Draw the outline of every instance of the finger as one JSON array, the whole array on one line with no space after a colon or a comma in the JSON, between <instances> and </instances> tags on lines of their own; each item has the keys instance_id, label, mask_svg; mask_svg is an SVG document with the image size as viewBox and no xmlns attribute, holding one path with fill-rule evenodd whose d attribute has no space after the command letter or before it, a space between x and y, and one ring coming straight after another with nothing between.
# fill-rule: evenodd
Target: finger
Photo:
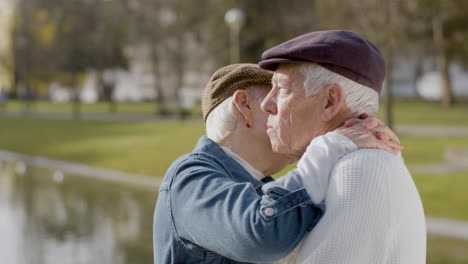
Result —
<instances>
[{"instance_id":1,"label":"finger","mask_svg":"<svg viewBox=\"0 0 468 264\"><path fill-rule=\"evenodd\" d=\"M374 118L369 118L365 120L364 120L362 124L362 126L366 129L371 130L378 127L380 125L378 121Z\"/></svg>"},{"instance_id":2,"label":"finger","mask_svg":"<svg viewBox=\"0 0 468 264\"><path fill-rule=\"evenodd\" d=\"M400 148L404 147L398 142L391 139L387 134L379 132L374 132L374 136L381 142L383 142L387 144L391 144L392 148L394 146L399 146L399 148Z\"/></svg>"},{"instance_id":3,"label":"finger","mask_svg":"<svg viewBox=\"0 0 468 264\"><path fill-rule=\"evenodd\" d=\"M344 126L346 127L350 127L362 122L362 120L355 118L351 118L353 119L350 119L346 121L345 120Z\"/></svg>"},{"instance_id":4,"label":"finger","mask_svg":"<svg viewBox=\"0 0 468 264\"><path fill-rule=\"evenodd\" d=\"M384 125L380 125L380 126L374 129L374 131L385 134L386 135L390 138L390 140L397 142L399 142L396 135L388 126Z\"/></svg>"},{"instance_id":5,"label":"finger","mask_svg":"<svg viewBox=\"0 0 468 264\"><path fill-rule=\"evenodd\" d=\"M377 148L388 150L388 148L391 148L393 152L394 151L398 152L403 150L404 148L401 144L395 141L380 139L378 138L381 137L377 134L378 135L375 135L377 139L379 139L375 144L377 145Z\"/></svg>"},{"instance_id":6,"label":"finger","mask_svg":"<svg viewBox=\"0 0 468 264\"><path fill-rule=\"evenodd\" d=\"M390 140L394 141L399 142L397 137L395 133L389 127L384 124L381 124L376 127L372 129L371 129L373 133L379 132L387 135L390 139ZM378 119L374 119L375 122L378 122Z\"/></svg>"},{"instance_id":7,"label":"finger","mask_svg":"<svg viewBox=\"0 0 468 264\"><path fill-rule=\"evenodd\" d=\"M385 141L390 141L390 137L386 134L381 132L378 132L374 135L378 138L377 139Z\"/></svg>"},{"instance_id":8,"label":"finger","mask_svg":"<svg viewBox=\"0 0 468 264\"><path fill-rule=\"evenodd\" d=\"M377 122L381 125L386 125L384 121L381 120L374 116L368 118L374 120Z\"/></svg>"},{"instance_id":9,"label":"finger","mask_svg":"<svg viewBox=\"0 0 468 264\"><path fill-rule=\"evenodd\" d=\"M392 141L384 141L385 145L386 144L392 148L393 148L399 151L401 151L405 148L402 145L396 142Z\"/></svg>"},{"instance_id":10,"label":"finger","mask_svg":"<svg viewBox=\"0 0 468 264\"><path fill-rule=\"evenodd\" d=\"M360 119L366 119L370 116L366 113L364 113L360 115L359 118Z\"/></svg>"},{"instance_id":11,"label":"finger","mask_svg":"<svg viewBox=\"0 0 468 264\"><path fill-rule=\"evenodd\" d=\"M366 122L375 122L379 124L379 126L388 126L383 121L374 116L371 116L369 117L365 120L369 120Z\"/></svg>"}]
</instances>

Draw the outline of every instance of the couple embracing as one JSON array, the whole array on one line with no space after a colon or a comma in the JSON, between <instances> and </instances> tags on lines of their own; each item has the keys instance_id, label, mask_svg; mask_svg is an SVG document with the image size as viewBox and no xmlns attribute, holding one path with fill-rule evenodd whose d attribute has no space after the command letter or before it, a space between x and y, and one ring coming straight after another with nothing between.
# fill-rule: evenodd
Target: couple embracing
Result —
<instances>
[{"instance_id":1,"label":"couple embracing","mask_svg":"<svg viewBox=\"0 0 468 264\"><path fill-rule=\"evenodd\" d=\"M154 218L154 263L347 263L360 264L403 263L414 264L425 263L426 249L426 231L424 213L418 192L401 156L402 147L393 131L376 118L379 96L385 76L385 60L374 45L353 32L340 30L310 32L265 51L259 64L237 64L224 67L215 72L206 85L202 103L203 116L206 124L206 136L201 137L193 151L177 159L169 168L160 187ZM296 167L275 180L270 176L280 171L288 164L297 161Z\"/></svg>"}]
</instances>

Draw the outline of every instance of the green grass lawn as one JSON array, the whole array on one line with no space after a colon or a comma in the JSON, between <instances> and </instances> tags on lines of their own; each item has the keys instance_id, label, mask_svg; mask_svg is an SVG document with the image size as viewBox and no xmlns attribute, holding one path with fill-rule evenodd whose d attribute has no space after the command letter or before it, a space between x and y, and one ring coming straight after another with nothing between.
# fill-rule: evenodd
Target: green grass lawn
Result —
<instances>
[{"instance_id":1,"label":"green grass lawn","mask_svg":"<svg viewBox=\"0 0 468 264\"><path fill-rule=\"evenodd\" d=\"M136 103L117 103L117 111L127 113L154 113L156 108L155 103L151 102L140 102ZM37 101L32 104L32 111L46 112L50 111L65 112L72 112L72 105L68 103L53 103L45 101ZM105 102L97 102L99 103L85 104L81 104L83 112L110 112L110 108L109 103ZM24 104L17 100L12 100L8 102L7 107L8 111L20 111L24 109Z\"/></svg>"},{"instance_id":2,"label":"green grass lawn","mask_svg":"<svg viewBox=\"0 0 468 264\"><path fill-rule=\"evenodd\" d=\"M421 197L426 215L456 219L468 221L468 194L466 191L468 188L468 171L464 172L441 174L433 174L429 175L419 174L413 174L413 177Z\"/></svg>"},{"instance_id":3,"label":"green grass lawn","mask_svg":"<svg viewBox=\"0 0 468 264\"><path fill-rule=\"evenodd\" d=\"M121 123L86 121L8 118L0 118L0 149L5 149L33 155L39 155L81 163L96 167L101 167L154 176L163 176L166 169L176 157L191 151L195 145L199 136L204 135L204 127L202 122L181 122Z\"/></svg>"},{"instance_id":4,"label":"green grass lawn","mask_svg":"<svg viewBox=\"0 0 468 264\"><path fill-rule=\"evenodd\" d=\"M155 102L122 102L115 104L117 113L144 114L154 114L158 108ZM46 101L36 101L31 104L30 111L39 112L72 112L72 104L68 103L54 103ZM81 105L81 112L95 113L112 112L109 102L98 102L89 104L83 103ZM16 112L25 110L25 104L17 100L9 100L5 109L12 112ZM194 109L190 109L190 113L195 116L201 116L200 106L198 104ZM175 112L174 108L170 105L169 111Z\"/></svg>"},{"instance_id":5,"label":"green grass lawn","mask_svg":"<svg viewBox=\"0 0 468 264\"><path fill-rule=\"evenodd\" d=\"M460 103L450 108L444 107L438 102L414 100L399 100L394 103L394 120L396 124L434 125L464 126L468 126L468 103ZM150 114L155 112L156 106L154 102L140 102L138 103L118 103L117 112L126 113L141 113ZM49 111L70 112L72 108L70 104L62 103L53 103L45 101L37 101L33 106L33 111L37 111L42 112ZM82 104L82 112L109 112L109 105L106 101L90 104ZM22 103L16 100L10 100L7 105L8 111L21 111L23 106ZM201 116L200 107L197 106L189 111L195 116ZM384 105L381 103L380 112L380 117L383 118Z\"/></svg>"},{"instance_id":6,"label":"green grass lawn","mask_svg":"<svg viewBox=\"0 0 468 264\"><path fill-rule=\"evenodd\" d=\"M447 148L455 147L468 148L468 137L432 137L410 136L400 135L399 138L404 147L404 149L402 153L406 163L409 165L431 163L438 163L444 161L444 153Z\"/></svg>"},{"instance_id":7,"label":"green grass lawn","mask_svg":"<svg viewBox=\"0 0 468 264\"><path fill-rule=\"evenodd\" d=\"M449 108L443 106L438 102L411 100L400 100L395 102L393 111L395 124L429 125L437 125L460 126L468 126L468 103L465 102L457 104ZM380 116L382 119L385 105L381 104L380 109Z\"/></svg>"},{"instance_id":8,"label":"green grass lawn","mask_svg":"<svg viewBox=\"0 0 468 264\"><path fill-rule=\"evenodd\" d=\"M468 241L458 240L447 238L435 236L429 236L427 243L427 264L464 264L468 263Z\"/></svg>"},{"instance_id":9,"label":"green grass lawn","mask_svg":"<svg viewBox=\"0 0 468 264\"><path fill-rule=\"evenodd\" d=\"M191 151L200 135L204 134L203 122L187 122L183 123L172 121L144 123L118 123L108 122L11 118L0 118L1 125L0 134L0 148L35 155L42 155L50 157L84 163L96 167L102 167L156 176L162 176L172 161L180 155ZM463 146L468 147L468 138L430 137L400 136L400 138L405 147L403 154L408 165L435 162L442 162L444 149L449 146Z\"/></svg>"}]
</instances>

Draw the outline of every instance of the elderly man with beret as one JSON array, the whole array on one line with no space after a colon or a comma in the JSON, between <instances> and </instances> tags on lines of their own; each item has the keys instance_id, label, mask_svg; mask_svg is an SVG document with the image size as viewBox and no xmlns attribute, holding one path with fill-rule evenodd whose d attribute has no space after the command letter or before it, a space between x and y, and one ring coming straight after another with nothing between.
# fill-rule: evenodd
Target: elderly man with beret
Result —
<instances>
[{"instance_id":1,"label":"elderly man with beret","mask_svg":"<svg viewBox=\"0 0 468 264\"><path fill-rule=\"evenodd\" d=\"M177 159L168 170L161 184L154 217L154 263L270 263L286 257L297 245L306 233L311 231L324 212L323 202L330 172L334 165L342 156L359 148L380 148L396 154L402 146L389 140L379 140L375 135L395 136L387 127L378 125L343 127L314 139L298 164L298 168L275 181L269 176L279 171L288 163L297 158L273 152L266 130L267 113L263 112L260 107L262 101L271 89L272 72L261 69L255 64L236 64L224 67L215 72L205 88L202 105L207 135L202 137L192 152ZM309 178L306 185L303 177L306 173ZM369 121L377 122L376 118Z\"/></svg>"},{"instance_id":2,"label":"elderly man with beret","mask_svg":"<svg viewBox=\"0 0 468 264\"><path fill-rule=\"evenodd\" d=\"M275 71L272 81L273 87L262 104L262 109L269 113L267 131L274 151L293 157L302 157L307 162L308 158L302 155L315 147L310 142L343 124L352 125L359 120L346 121L362 114L375 115L378 108L378 98L385 75L385 59L374 45L353 32L338 30L314 32L297 37L270 49L263 53L260 67ZM353 263L357 264L372 263L403 263L414 264L425 263L426 249L426 231L423 207L417 190L400 154L392 155L384 151L375 149L362 149L345 155L332 166L328 186L321 189L326 193L325 200L326 212L315 228L304 239L297 257L297 263ZM299 170L305 180L304 185L314 185L309 180L313 175L306 171ZM318 193L309 193L313 200Z\"/></svg>"}]
</instances>

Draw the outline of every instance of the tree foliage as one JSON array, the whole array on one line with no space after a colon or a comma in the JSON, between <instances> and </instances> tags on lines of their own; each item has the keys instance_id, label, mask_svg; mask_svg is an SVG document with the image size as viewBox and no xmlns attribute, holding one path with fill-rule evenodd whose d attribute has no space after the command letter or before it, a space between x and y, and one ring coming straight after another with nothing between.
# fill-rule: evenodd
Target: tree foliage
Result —
<instances>
[{"instance_id":1,"label":"tree foliage","mask_svg":"<svg viewBox=\"0 0 468 264\"><path fill-rule=\"evenodd\" d=\"M194 1L178 0L16 0L16 16L13 36L14 46L15 75L20 82L28 83L31 78L51 80L62 74L76 75L84 72L89 68L100 70L116 67L125 68L128 64L128 47L146 47L155 80L155 90L158 95L158 105L171 100L179 104L181 87L191 86L189 74L205 77L218 68L229 63L229 29L224 22L224 15L232 7L240 8L246 12L246 23L241 32L241 62L258 62L263 51L285 40L310 31L326 29L347 29L355 31L369 39L379 47L390 62L399 55L412 54L438 57L440 71L449 80L444 64L448 65L451 61L456 60L468 63L468 2L464 0L368 0L352 1L330 0L255 0L200 0ZM451 90L448 80L446 89Z\"/></svg>"}]
</instances>

